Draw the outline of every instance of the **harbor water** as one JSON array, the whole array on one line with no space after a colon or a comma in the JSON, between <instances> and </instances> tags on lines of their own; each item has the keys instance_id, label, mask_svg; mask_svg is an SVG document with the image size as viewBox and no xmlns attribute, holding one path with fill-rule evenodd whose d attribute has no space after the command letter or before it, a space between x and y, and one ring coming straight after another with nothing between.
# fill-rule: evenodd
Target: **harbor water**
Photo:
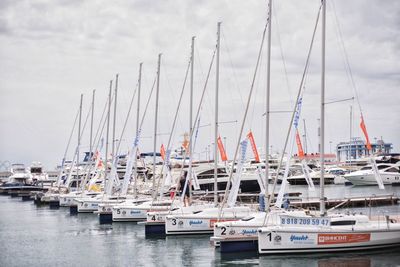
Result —
<instances>
[{"instance_id":1,"label":"harbor water","mask_svg":"<svg viewBox=\"0 0 400 267\"><path fill-rule=\"evenodd\" d=\"M209 236L201 236L146 238L143 225L132 223L115 223L107 225L100 225L97 216L93 214L79 214L72 217L67 208L51 209L47 206L37 206L32 202L6 196L0 196L0 266L232 266L236 265L259 266L341 266L400 266L400 247L396 248L364 252L318 254L308 255L259 256L255 253L222 254L209 243ZM383 192L375 187L348 187L336 185L328 187L329 197L363 196L389 194L400 195L400 187L387 186ZM400 214L400 205L375 208L357 208L357 212L371 213L378 215L384 211L391 214ZM304 191L304 187L291 186L291 191Z\"/></svg>"}]
</instances>

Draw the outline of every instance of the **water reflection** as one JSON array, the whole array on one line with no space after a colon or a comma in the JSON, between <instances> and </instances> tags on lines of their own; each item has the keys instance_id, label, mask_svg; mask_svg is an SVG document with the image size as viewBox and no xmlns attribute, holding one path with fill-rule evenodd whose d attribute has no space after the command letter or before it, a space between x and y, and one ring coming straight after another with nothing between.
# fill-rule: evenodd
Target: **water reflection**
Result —
<instances>
[{"instance_id":1,"label":"water reflection","mask_svg":"<svg viewBox=\"0 0 400 267\"><path fill-rule=\"evenodd\" d=\"M334 266L400 266L400 248L358 253L337 253L306 255L290 255L260 256L256 253L244 253L222 254L210 244L209 236L181 236L153 237L149 238L145 236L144 226L133 223L116 223L100 226L98 216L91 214L80 214L70 217L68 209L51 210L46 206L37 206L30 202L23 202L18 199L12 199L5 196L0 196L0 241L0 266L127 266L240 266L271 266L275 267L298 266L312 267L319 266L329 267ZM387 210L391 213L400 213L400 205L371 209L376 214L383 210ZM366 195L374 187L364 187ZM367 210L361 208L357 211L362 211L367 214ZM341 187L337 187L336 191L345 190Z\"/></svg>"}]
</instances>

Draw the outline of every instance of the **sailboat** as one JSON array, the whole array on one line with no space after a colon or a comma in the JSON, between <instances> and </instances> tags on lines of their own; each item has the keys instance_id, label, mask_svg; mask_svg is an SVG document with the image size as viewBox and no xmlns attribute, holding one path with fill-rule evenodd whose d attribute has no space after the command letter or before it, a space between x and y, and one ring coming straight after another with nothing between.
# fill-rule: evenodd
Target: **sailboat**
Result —
<instances>
[{"instance_id":1,"label":"sailboat","mask_svg":"<svg viewBox=\"0 0 400 267\"><path fill-rule=\"evenodd\" d=\"M319 216L306 217L298 216L289 216L281 215L277 225L272 225L260 228L258 231L258 253L263 254L296 253L308 253L337 251L366 250L400 245L400 224L386 215L384 220L372 221L368 216L360 214L350 213L342 214L338 213L334 214L327 214L325 207L324 180L324 152L325 104L325 31L326 9L326 0L322 0L322 60L321 83L321 141L320 152L321 160L320 203L320 212Z\"/></svg>"},{"instance_id":2,"label":"sailboat","mask_svg":"<svg viewBox=\"0 0 400 267\"><path fill-rule=\"evenodd\" d=\"M146 219L146 213L148 209L151 209L152 205L152 198L148 196L143 198L136 198L136 187L134 190L135 197L132 196L133 199L114 204L107 208L110 212L112 221L142 221ZM159 90L160 84L160 67L162 54L160 53L158 56L157 79L155 106L155 123L153 141L154 146L153 149L152 182L153 198L155 193L154 191L156 178L156 151L157 135L158 113ZM128 157L128 166L137 161L137 148L139 141L139 136L146 112L143 115L141 123L137 120L137 128L135 141ZM130 173L127 168L127 173L125 173L123 190L123 194L126 195L130 179ZM140 89L141 72L140 70L139 77L139 87ZM137 173L135 173L135 186L137 182ZM150 101L151 94L150 93L149 99ZM167 203L166 205L171 205Z\"/></svg>"},{"instance_id":3,"label":"sailboat","mask_svg":"<svg viewBox=\"0 0 400 267\"><path fill-rule=\"evenodd\" d=\"M215 114L214 149L214 184L213 188L214 194L214 207L210 208L206 208L202 210L188 213L184 213L185 210L181 210L175 214L170 214L165 217L165 233L168 235L203 234L212 234L214 225L218 221L227 221L238 220L250 215L254 210L248 206L235 206L222 209L218 206L218 197L217 193L218 189L218 102L219 80L219 68L220 46L220 34L221 22L218 22L217 27L216 63L216 79L215 102ZM190 177L190 174L186 176Z\"/></svg>"},{"instance_id":4,"label":"sailboat","mask_svg":"<svg viewBox=\"0 0 400 267\"><path fill-rule=\"evenodd\" d=\"M200 118L200 113L212 65L214 61L215 51L214 51L203 90L194 122L192 117L193 103L194 56L194 45L195 37L192 36L191 55L186 75L186 77L190 66L191 73L190 78L190 107L189 122L190 138L186 134L182 147L184 150L184 154L182 158L182 167L179 167L179 173L175 176L179 178L173 192L173 196L171 204L168 210L164 211L159 209L158 211L150 210L147 213L147 218L145 222L145 231L146 235L165 235L166 231L166 217L168 216L199 213L206 209L213 208L215 204L205 201L189 201L189 203L185 203L185 193L176 201L176 193L178 189L182 192L189 191L189 195L191 194L189 181L192 181L195 189L201 189L198 178L204 174L211 176L209 173L214 170L207 163L199 164L193 164L193 156L194 154L196 141L198 134ZM179 109L185 87L185 83L184 83L174 120L171 132L170 140L168 141L167 150L165 154L165 166L168 171L173 171L174 169L169 170L168 164L169 166L171 152L170 145L172 134L174 130ZM182 175L187 178L181 184L180 179ZM189 160L188 164L185 160Z\"/></svg>"}]
</instances>

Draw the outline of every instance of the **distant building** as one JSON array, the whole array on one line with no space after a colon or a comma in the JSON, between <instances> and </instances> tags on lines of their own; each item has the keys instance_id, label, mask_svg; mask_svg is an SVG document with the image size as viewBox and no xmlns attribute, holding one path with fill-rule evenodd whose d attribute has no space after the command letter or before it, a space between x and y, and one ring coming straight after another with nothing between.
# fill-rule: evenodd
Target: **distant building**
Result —
<instances>
[{"instance_id":1,"label":"distant building","mask_svg":"<svg viewBox=\"0 0 400 267\"><path fill-rule=\"evenodd\" d=\"M391 153L393 147L393 143L386 143L382 140L378 140L374 143L371 144L372 148L372 153L371 150L368 154L365 141L360 138L356 137L350 142L341 142L336 146L337 158L339 162L344 162L348 160L361 158L366 156L370 154L386 154Z\"/></svg>"}]
</instances>

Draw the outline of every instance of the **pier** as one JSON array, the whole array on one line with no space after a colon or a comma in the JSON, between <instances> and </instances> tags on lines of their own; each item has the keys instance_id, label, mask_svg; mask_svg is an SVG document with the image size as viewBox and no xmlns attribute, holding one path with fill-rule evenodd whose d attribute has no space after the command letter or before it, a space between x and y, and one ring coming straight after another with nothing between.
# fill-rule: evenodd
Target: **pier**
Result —
<instances>
[{"instance_id":1,"label":"pier","mask_svg":"<svg viewBox=\"0 0 400 267\"><path fill-rule=\"evenodd\" d=\"M390 205L395 205L399 202L400 198L393 194L388 195L374 195L366 197L355 197L332 199L326 199L325 204L326 202L326 208L330 209L333 208L345 208L368 207L374 207ZM290 201L290 205L294 207L299 207L309 209L319 209L320 200L316 198L311 199Z\"/></svg>"}]
</instances>

